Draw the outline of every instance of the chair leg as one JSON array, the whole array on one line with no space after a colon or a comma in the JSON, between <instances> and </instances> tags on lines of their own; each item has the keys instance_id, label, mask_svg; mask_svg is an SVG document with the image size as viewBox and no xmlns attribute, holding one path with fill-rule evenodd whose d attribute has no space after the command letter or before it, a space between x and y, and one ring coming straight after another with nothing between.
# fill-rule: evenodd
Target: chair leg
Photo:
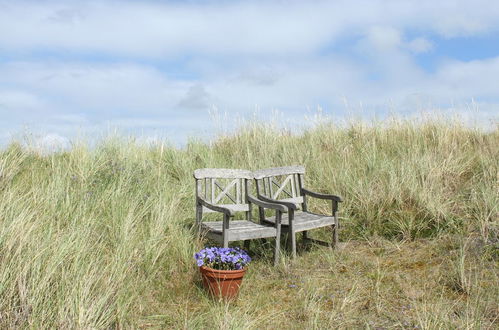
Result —
<instances>
[{"instance_id":1,"label":"chair leg","mask_svg":"<svg viewBox=\"0 0 499 330\"><path fill-rule=\"evenodd\" d=\"M291 239L290 244L291 245L292 257L294 260L296 257L296 233L294 229L293 218L294 220L294 211L291 209L290 208L288 215L289 222L288 231L289 234Z\"/></svg>"},{"instance_id":2,"label":"chair leg","mask_svg":"<svg viewBox=\"0 0 499 330\"><path fill-rule=\"evenodd\" d=\"M291 250L293 260L294 259L296 258L296 234L295 232L290 230L288 235L289 235L290 240L289 241L290 246L289 246Z\"/></svg>"},{"instance_id":3,"label":"chair leg","mask_svg":"<svg viewBox=\"0 0 499 330\"><path fill-rule=\"evenodd\" d=\"M280 253L280 235L277 235L275 241L276 247L275 245L274 260L274 266L278 266L277 265L279 261Z\"/></svg>"},{"instance_id":4,"label":"chair leg","mask_svg":"<svg viewBox=\"0 0 499 330\"><path fill-rule=\"evenodd\" d=\"M274 267L277 266L279 260L280 254L280 245L281 229L282 231L281 224L282 214L278 209L276 212L276 233L275 244L274 263Z\"/></svg>"},{"instance_id":5,"label":"chair leg","mask_svg":"<svg viewBox=\"0 0 499 330\"><path fill-rule=\"evenodd\" d=\"M202 236L203 232L202 234L202 206L198 205L196 205L196 220L197 234L197 238L200 240Z\"/></svg>"},{"instance_id":6,"label":"chair leg","mask_svg":"<svg viewBox=\"0 0 499 330\"><path fill-rule=\"evenodd\" d=\"M331 247L334 248L337 246L338 240L338 231L336 225L333 225L332 228L333 232L332 233L332 242Z\"/></svg>"},{"instance_id":7,"label":"chair leg","mask_svg":"<svg viewBox=\"0 0 499 330\"><path fill-rule=\"evenodd\" d=\"M228 232L230 216L229 216L226 214L224 214L222 229L223 242L223 246L224 248L228 248L228 240L229 242Z\"/></svg>"},{"instance_id":8,"label":"chair leg","mask_svg":"<svg viewBox=\"0 0 499 330\"><path fill-rule=\"evenodd\" d=\"M338 212L337 214L338 208L338 202L336 201L332 201L332 215L334 218L332 244L332 248L333 248L337 247L338 241L339 223Z\"/></svg>"}]
</instances>

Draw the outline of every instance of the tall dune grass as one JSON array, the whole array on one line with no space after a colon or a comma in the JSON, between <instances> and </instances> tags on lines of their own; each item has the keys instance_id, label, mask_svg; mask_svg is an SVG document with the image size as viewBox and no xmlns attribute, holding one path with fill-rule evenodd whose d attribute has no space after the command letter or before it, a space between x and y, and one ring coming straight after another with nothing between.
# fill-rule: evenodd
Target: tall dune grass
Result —
<instances>
[{"instance_id":1,"label":"tall dune grass","mask_svg":"<svg viewBox=\"0 0 499 330\"><path fill-rule=\"evenodd\" d=\"M499 283L497 278L499 181L499 130L487 132L468 128L457 122L430 121L422 123L396 120L373 125L354 122L341 129L330 123L323 123L298 135L261 124L247 125L235 135L220 137L210 144L192 140L181 150L162 143L146 146L131 139L110 138L91 149L81 142L66 152L43 156L14 142L0 153L0 327L43 328L105 328L151 326L197 328L263 328L275 325L301 327L354 326L373 327L373 321L385 326L493 327L497 320L494 316L494 289ZM341 205L342 230L339 241L355 241L353 250L312 250L299 256L299 263L285 257L278 268L270 267L270 247L259 244L252 245L255 260L238 302L228 304L213 302L195 285L198 279L192 255L202 245L192 228L194 220L193 169L205 167L242 168L255 169L303 163L307 170L306 185L315 190L342 195L346 201ZM402 266L413 258L425 263L434 257L440 263L436 269L440 277L426 289L415 272L420 268L390 268L390 261L398 258ZM412 306L403 317L390 302L395 298ZM408 277L421 292L413 292L404 286L403 276ZM286 293L295 279L294 275L303 279L296 292ZM324 277L309 270L309 276L297 275L306 269L326 270ZM312 207L326 212L328 205L318 203ZM426 257L413 255L418 250L427 252ZM324 296L332 290L338 290L331 299ZM451 316L456 308L462 310L457 318ZM432 298L426 290L438 290ZM343 277L344 283L329 280ZM316 235L329 236L323 229Z\"/></svg>"}]
</instances>

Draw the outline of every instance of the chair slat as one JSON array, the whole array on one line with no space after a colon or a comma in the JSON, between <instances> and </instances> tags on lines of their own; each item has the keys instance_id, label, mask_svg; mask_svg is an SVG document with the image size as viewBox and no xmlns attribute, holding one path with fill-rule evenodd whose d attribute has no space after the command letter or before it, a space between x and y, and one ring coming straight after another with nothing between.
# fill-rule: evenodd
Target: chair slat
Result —
<instances>
[{"instance_id":1,"label":"chair slat","mask_svg":"<svg viewBox=\"0 0 499 330\"><path fill-rule=\"evenodd\" d=\"M212 178L211 181L211 197L210 202L214 203L215 197L215 193L216 179Z\"/></svg>"},{"instance_id":2,"label":"chair slat","mask_svg":"<svg viewBox=\"0 0 499 330\"><path fill-rule=\"evenodd\" d=\"M204 196L202 196L206 199L208 199L207 195L208 179L206 178L204 178Z\"/></svg>"},{"instance_id":3,"label":"chair slat","mask_svg":"<svg viewBox=\"0 0 499 330\"><path fill-rule=\"evenodd\" d=\"M335 221L334 217L321 215L307 212L299 212L295 214L293 228L295 232L305 231L307 230L329 226L334 225ZM288 217L284 217L281 221L283 228L283 232L288 231L289 221ZM270 224L275 223L275 216L270 216L272 217L267 217L264 221Z\"/></svg>"},{"instance_id":4,"label":"chair slat","mask_svg":"<svg viewBox=\"0 0 499 330\"><path fill-rule=\"evenodd\" d=\"M241 197L241 189L242 183L240 179L237 179L236 184L236 203L243 203L243 201Z\"/></svg>"},{"instance_id":5,"label":"chair slat","mask_svg":"<svg viewBox=\"0 0 499 330\"><path fill-rule=\"evenodd\" d=\"M263 226L250 221L244 220L237 220L231 222L231 228L229 234L229 240L233 241L259 238L274 237L276 236L276 231L275 227L271 226ZM204 228L215 233L221 233L223 224L222 222L206 222L202 224Z\"/></svg>"},{"instance_id":6,"label":"chair slat","mask_svg":"<svg viewBox=\"0 0 499 330\"><path fill-rule=\"evenodd\" d=\"M258 170L253 172L253 177L256 179L261 179L269 177L282 175L299 174L304 174L306 169L302 166L288 166L286 167L280 167Z\"/></svg>"},{"instance_id":7,"label":"chair slat","mask_svg":"<svg viewBox=\"0 0 499 330\"><path fill-rule=\"evenodd\" d=\"M217 204L217 206L223 207L231 210L235 212L244 212L249 211L249 205L247 204ZM203 207L203 213L212 213L217 211L214 211L205 207Z\"/></svg>"},{"instance_id":8,"label":"chair slat","mask_svg":"<svg viewBox=\"0 0 499 330\"><path fill-rule=\"evenodd\" d=\"M278 200L285 202L290 202L298 205L302 203L303 203L303 198L302 196L299 196L291 198L286 198L280 199Z\"/></svg>"},{"instance_id":9,"label":"chair slat","mask_svg":"<svg viewBox=\"0 0 499 330\"><path fill-rule=\"evenodd\" d=\"M232 179L237 178L252 179L253 177L251 171L239 169L229 169L207 168L202 169L198 169L194 171L194 178L198 179L211 178L223 178Z\"/></svg>"}]
</instances>

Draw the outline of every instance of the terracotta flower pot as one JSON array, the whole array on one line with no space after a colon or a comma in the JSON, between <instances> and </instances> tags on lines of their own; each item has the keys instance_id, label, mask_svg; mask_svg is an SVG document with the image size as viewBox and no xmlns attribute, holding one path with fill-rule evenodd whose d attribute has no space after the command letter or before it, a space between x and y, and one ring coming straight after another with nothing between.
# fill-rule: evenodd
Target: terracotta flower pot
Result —
<instances>
[{"instance_id":1,"label":"terracotta flower pot","mask_svg":"<svg viewBox=\"0 0 499 330\"><path fill-rule=\"evenodd\" d=\"M217 270L204 266L199 267L202 277L204 287L210 292L213 296L218 297L231 299L237 296L242 282L243 277L246 271L246 267L240 270Z\"/></svg>"}]
</instances>

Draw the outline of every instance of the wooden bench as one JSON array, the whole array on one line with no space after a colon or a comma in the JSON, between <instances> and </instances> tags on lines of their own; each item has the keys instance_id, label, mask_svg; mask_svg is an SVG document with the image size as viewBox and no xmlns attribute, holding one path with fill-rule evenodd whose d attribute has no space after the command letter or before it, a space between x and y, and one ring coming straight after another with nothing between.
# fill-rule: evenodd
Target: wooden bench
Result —
<instances>
[{"instance_id":1,"label":"wooden bench","mask_svg":"<svg viewBox=\"0 0 499 330\"><path fill-rule=\"evenodd\" d=\"M279 204L274 204L259 200L250 194L249 184L253 177L252 171L236 169L218 169L208 168L194 170L194 176L196 183L196 222L200 231L209 238L223 245L223 247L228 247L229 242L245 240L248 244L250 239L275 238L274 266L278 262L280 247L281 223L282 213L286 211L286 207ZM262 213L266 209L276 210L273 223L264 222L260 223L252 221L251 210L253 204L257 205ZM203 221L203 213L223 213L223 221ZM234 216L243 211L245 215L245 220L233 220Z\"/></svg>"},{"instance_id":2,"label":"wooden bench","mask_svg":"<svg viewBox=\"0 0 499 330\"><path fill-rule=\"evenodd\" d=\"M296 258L296 232L303 232L304 238L310 240L307 235L307 231L312 229L330 226L332 227L332 242L330 245L334 247L338 241L338 230L339 226L338 217L338 204L343 200L338 196L314 192L303 187L304 182L305 168L302 166L290 166L274 168L264 169L253 172L253 176L256 182L257 198L263 201L285 206L289 215L283 218L281 224L283 233L287 233L290 236L288 241L292 252L292 256ZM331 214L326 215L314 213L307 210L307 197L317 198L331 201ZM274 217L266 217L264 211L261 209L259 215L262 222L271 225L279 221Z\"/></svg>"}]
</instances>

